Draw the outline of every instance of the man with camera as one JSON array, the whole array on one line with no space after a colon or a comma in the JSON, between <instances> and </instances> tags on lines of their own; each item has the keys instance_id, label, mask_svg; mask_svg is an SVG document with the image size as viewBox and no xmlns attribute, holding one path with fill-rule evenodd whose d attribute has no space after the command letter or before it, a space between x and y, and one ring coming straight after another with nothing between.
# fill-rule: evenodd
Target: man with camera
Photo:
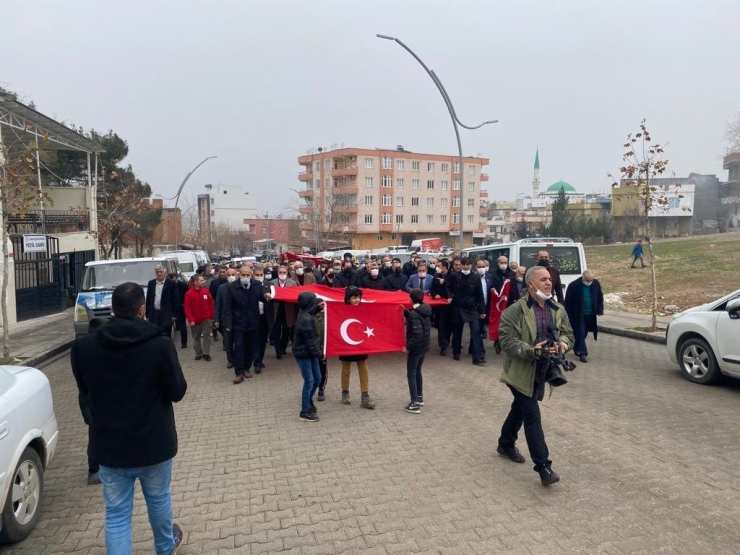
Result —
<instances>
[{"instance_id":1,"label":"man with camera","mask_svg":"<svg viewBox=\"0 0 740 555\"><path fill-rule=\"evenodd\" d=\"M515 445L519 431L524 424L525 436L530 454L543 485L548 486L559 481L559 477L552 469L542 427L539 403L544 397L545 383L555 387L567 383L560 370L560 366L570 371L575 367L562 357L574 345L574 336L564 308L552 299L552 281L548 269L542 266L536 266L527 270L525 276L527 292L520 301L506 309L501 316L499 342L505 354L502 381L508 386L514 397L510 411L502 427L497 450L500 455L518 463L524 463L525 459Z\"/></svg>"}]
</instances>

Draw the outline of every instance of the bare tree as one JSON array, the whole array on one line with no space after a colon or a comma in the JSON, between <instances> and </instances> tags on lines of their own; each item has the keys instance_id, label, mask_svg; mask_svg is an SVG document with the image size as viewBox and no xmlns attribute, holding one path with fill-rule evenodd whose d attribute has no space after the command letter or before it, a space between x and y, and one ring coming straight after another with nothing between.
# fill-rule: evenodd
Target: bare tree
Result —
<instances>
[{"instance_id":1,"label":"bare tree","mask_svg":"<svg viewBox=\"0 0 740 555\"><path fill-rule=\"evenodd\" d=\"M740 112L737 113L734 121L727 124L726 136L728 153L736 153L740 152Z\"/></svg>"},{"instance_id":2,"label":"bare tree","mask_svg":"<svg viewBox=\"0 0 740 555\"><path fill-rule=\"evenodd\" d=\"M319 200L319 196L315 194L299 198L286 208L291 211L296 211L300 213L300 222L309 224L311 228L310 238L317 252L325 250L331 243L346 242L347 236L344 230L350 223L342 221L343 212L341 207L356 205L356 198L351 195L344 195L335 193L330 189L325 189L323 204Z\"/></svg>"}]
</instances>

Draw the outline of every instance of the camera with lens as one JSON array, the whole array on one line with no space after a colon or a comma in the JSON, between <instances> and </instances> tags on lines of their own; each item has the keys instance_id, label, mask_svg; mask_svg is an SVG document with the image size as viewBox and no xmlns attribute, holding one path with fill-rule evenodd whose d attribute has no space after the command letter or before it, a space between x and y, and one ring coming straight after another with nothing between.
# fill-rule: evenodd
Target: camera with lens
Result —
<instances>
[{"instance_id":1,"label":"camera with lens","mask_svg":"<svg viewBox=\"0 0 740 555\"><path fill-rule=\"evenodd\" d=\"M558 387L568 383L562 371L572 371L577 367L574 363L566 359L563 353L559 351L558 347L559 341L559 334L558 330L552 327L548 327L548 331L553 339L546 342L541 348L535 349L535 356L542 365L544 372L544 381L554 387Z\"/></svg>"}]
</instances>

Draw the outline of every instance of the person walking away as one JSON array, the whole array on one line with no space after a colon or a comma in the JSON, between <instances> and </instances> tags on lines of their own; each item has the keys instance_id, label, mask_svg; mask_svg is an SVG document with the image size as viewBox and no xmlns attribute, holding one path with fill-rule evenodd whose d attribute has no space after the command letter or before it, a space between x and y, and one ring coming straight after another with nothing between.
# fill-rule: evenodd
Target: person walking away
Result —
<instances>
[{"instance_id":1,"label":"person walking away","mask_svg":"<svg viewBox=\"0 0 740 555\"><path fill-rule=\"evenodd\" d=\"M345 355L338 357L342 365L341 381L342 393L342 403L347 405L351 404L349 393L351 363L356 362L359 376L361 393L361 407L368 409L375 409L375 404L369 395L368 360L368 354L360 354L358 355ZM362 298L362 290L355 286L350 286L345 289L345 294L344 303L354 306L359 306Z\"/></svg>"},{"instance_id":2,"label":"person walking away","mask_svg":"<svg viewBox=\"0 0 740 555\"><path fill-rule=\"evenodd\" d=\"M170 273L168 276L171 281L176 285L178 296L178 304L175 313L175 325L180 334L181 342L181 349L187 349L188 330L184 310L184 302L185 296L189 288L188 284L181 280L178 274L174 273Z\"/></svg>"},{"instance_id":3,"label":"person walking away","mask_svg":"<svg viewBox=\"0 0 740 555\"><path fill-rule=\"evenodd\" d=\"M178 442L173 405L184 397L187 387L172 340L162 335L162 328L144 319L146 310L144 289L138 284L127 282L117 286L112 295L112 318L94 334L77 339L71 348L70 361L79 392L88 397L90 406L92 456L99 463L105 509L105 542L108 555L129 555L133 553L132 523L135 483L138 478L146 502L156 553L175 555L183 539L183 529L173 521L170 487L173 462L178 450Z\"/></svg>"},{"instance_id":4,"label":"person walking away","mask_svg":"<svg viewBox=\"0 0 740 555\"><path fill-rule=\"evenodd\" d=\"M297 303L299 309L294 330L294 336L293 353L304 380L302 392L301 409L298 419L305 422L315 422L319 420L316 407L313 401L313 397L320 384L321 376L319 365L319 360L323 355L319 348L317 333L314 317L317 312L323 309L323 302L318 302L318 298L313 292L304 291L299 294Z\"/></svg>"},{"instance_id":5,"label":"person walking away","mask_svg":"<svg viewBox=\"0 0 740 555\"><path fill-rule=\"evenodd\" d=\"M406 318L406 344L405 349L407 353L407 376L410 398L410 402L404 409L407 413L420 414L422 405L424 407L422 368L425 356L430 347L431 324L430 320L432 312L431 307L424 302L424 292L418 288L412 290L409 295L412 303L412 310L405 309L404 314Z\"/></svg>"},{"instance_id":6,"label":"person walking away","mask_svg":"<svg viewBox=\"0 0 740 555\"><path fill-rule=\"evenodd\" d=\"M155 279L148 281L146 296L146 318L162 328L164 334L170 337L173 323L177 318L179 299L177 289L174 283L167 279L166 268L160 264L155 267Z\"/></svg>"},{"instance_id":7,"label":"person walking away","mask_svg":"<svg viewBox=\"0 0 740 555\"><path fill-rule=\"evenodd\" d=\"M239 280L229 284L226 291L227 295L221 324L233 335L235 359L235 377L232 384L240 384L247 378L252 378L250 369L254 361L258 345L259 331L259 301L265 297L261 283L252 279L252 268L244 264L239 271Z\"/></svg>"},{"instance_id":8,"label":"person walking away","mask_svg":"<svg viewBox=\"0 0 740 555\"><path fill-rule=\"evenodd\" d=\"M237 280L235 268L227 268L225 281L218 286L217 294L215 298L214 327L219 330L223 337L223 351L225 351L227 359L227 369L234 368L235 362L233 339L233 334L225 329L222 323L224 309L227 298L227 290L228 284L232 283Z\"/></svg>"},{"instance_id":9,"label":"person walking away","mask_svg":"<svg viewBox=\"0 0 740 555\"><path fill-rule=\"evenodd\" d=\"M552 282L547 268L536 266L527 270L525 278L528 286L528 293L518 302L503 312L500 325L500 343L505 354L503 372L500 381L508 386L513 396L513 400L510 411L502 427L497 449L498 454L517 463L527 462L516 447L519 430L524 426L526 440L535 470L539 475L543 487L559 482L559 476L551 468L552 463L543 432L539 403L544 397L545 375L549 363L537 355L547 344L547 340L554 340L552 330L558 330L559 341L551 350L551 355L560 352L564 354L573 346L574 338L565 310L552 299Z\"/></svg>"},{"instance_id":10,"label":"person walking away","mask_svg":"<svg viewBox=\"0 0 740 555\"><path fill-rule=\"evenodd\" d=\"M87 452L88 470L87 485L96 485L101 483L99 472L100 466L96 460L92 452L92 431L91 424L92 416L90 408L89 394L84 394L80 391L78 395L78 401L83 420L88 427L88 443ZM88 328L90 334L96 333L99 328L106 323L106 320L99 318L94 318L90 320Z\"/></svg>"},{"instance_id":11,"label":"person walking away","mask_svg":"<svg viewBox=\"0 0 740 555\"><path fill-rule=\"evenodd\" d=\"M213 324L213 319L215 308L213 300L205 284L205 278L201 275L196 275L193 281L193 286L186 292L184 307L185 315L192 332L195 353L195 360L211 361L210 352L210 335Z\"/></svg>"},{"instance_id":12,"label":"person walking away","mask_svg":"<svg viewBox=\"0 0 740 555\"><path fill-rule=\"evenodd\" d=\"M642 268L646 267L643 260L643 250L642 239L638 239L636 243L633 247L631 255L633 259L632 261L631 268L636 268L635 263L639 260Z\"/></svg>"},{"instance_id":13,"label":"person walking away","mask_svg":"<svg viewBox=\"0 0 740 555\"><path fill-rule=\"evenodd\" d=\"M582 279L571 282L567 288L564 306L572 328L575 339L573 352L583 364L588 362L588 351L585 340L588 332L592 332L596 342L597 338L597 316L603 316L604 304L603 292L599 281L595 279L593 271L588 269L583 272Z\"/></svg>"}]
</instances>

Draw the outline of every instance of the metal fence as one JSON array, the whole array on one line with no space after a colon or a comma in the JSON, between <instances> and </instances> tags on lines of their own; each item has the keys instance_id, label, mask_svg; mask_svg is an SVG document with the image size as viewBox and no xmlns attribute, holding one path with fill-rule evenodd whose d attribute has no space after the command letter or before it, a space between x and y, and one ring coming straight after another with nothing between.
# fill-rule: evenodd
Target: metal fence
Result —
<instances>
[{"instance_id":1,"label":"metal fence","mask_svg":"<svg viewBox=\"0 0 740 555\"><path fill-rule=\"evenodd\" d=\"M34 233L65 233L90 230L90 216L88 210L32 210L22 213L12 214L5 220L9 233L13 234Z\"/></svg>"},{"instance_id":2,"label":"metal fence","mask_svg":"<svg viewBox=\"0 0 740 555\"><path fill-rule=\"evenodd\" d=\"M14 254L17 320L20 321L60 312L65 308L64 295L64 286L61 263L58 251L59 247L59 239L52 237L47 237L47 248L46 252L23 253L23 236L11 236Z\"/></svg>"}]
</instances>

